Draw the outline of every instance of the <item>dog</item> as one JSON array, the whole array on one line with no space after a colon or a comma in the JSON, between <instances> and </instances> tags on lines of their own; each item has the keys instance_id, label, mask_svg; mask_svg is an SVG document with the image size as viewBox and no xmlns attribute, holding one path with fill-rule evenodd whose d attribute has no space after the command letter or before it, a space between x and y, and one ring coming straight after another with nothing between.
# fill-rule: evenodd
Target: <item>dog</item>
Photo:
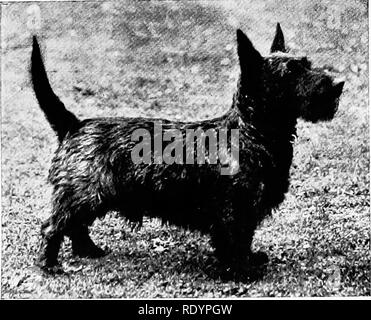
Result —
<instances>
[{"instance_id":1,"label":"dog","mask_svg":"<svg viewBox=\"0 0 371 320\"><path fill-rule=\"evenodd\" d=\"M276 31L269 55L264 57L256 50L247 36L239 28L236 34L240 73L230 109L222 116L209 120L194 122L177 122L162 118L160 127L156 128L159 119L118 117L81 120L68 110L54 93L49 82L36 36L33 37L33 47L31 57L31 79L37 100L48 121L58 137L59 145L52 161L48 179L53 187L51 216L42 224L40 254L36 263L44 270L51 273L61 270L58 260L59 249L65 236L71 238L73 254L82 257L98 258L108 253L94 244L89 235L89 228L96 218L101 218L109 211L114 210L139 227L144 216L156 217L175 225L210 235L217 259L232 273L246 273L252 267L264 264L269 260L265 253L251 251L251 245L255 230L264 218L282 203L289 186L289 171L293 156L293 142L296 136L296 126L298 117L310 122L327 121L333 118L337 110L344 83L335 79L323 69L311 67L311 62L304 56L294 56L287 51L281 26L277 24ZM227 137L224 149L224 160L212 161L212 152L204 152L205 159L202 164L195 162L199 159L186 148L187 134L189 130L198 131L213 130L220 139L224 130L238 132L238 139ZM176 161L166 163L158 161L158 155L150 153L157 137L162 138L174 131L178 132L173 140L163 142L160 153L173 142L183 155ZM148 133L148 143L142 146L149 161L133 161L132 153L138 145L138 139L133 139L138 131ZM213 140L210 134L206 140L210 146ZM184 155L194 162L185 163ZM221 147L221 140L217 140L217 148Z\"/></svg>"}]
</instances>

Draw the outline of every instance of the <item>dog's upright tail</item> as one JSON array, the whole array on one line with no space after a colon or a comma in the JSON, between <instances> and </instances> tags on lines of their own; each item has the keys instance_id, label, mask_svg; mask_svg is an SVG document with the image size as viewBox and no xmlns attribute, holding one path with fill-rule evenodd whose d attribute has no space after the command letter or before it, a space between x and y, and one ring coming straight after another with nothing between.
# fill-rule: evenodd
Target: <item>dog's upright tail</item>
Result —
<instances>
[{"instance_id":1,"label":"dog's upright tail","mask_svg":"<svg viewBox=\"0 0 371 320\"><path fill-rule=\"evenodd\" d=\"M41 108L45 114L46 117L51 126L56 133L60 142L63 140L67 133L77 129L80 122L75 115L66 109L64 105L55 94L52 89L49 82L44 65L39 45L36 36L33 36L33 45L31 59L31 76L33 88L37 99Z\"/></svg>"}]
</instances>

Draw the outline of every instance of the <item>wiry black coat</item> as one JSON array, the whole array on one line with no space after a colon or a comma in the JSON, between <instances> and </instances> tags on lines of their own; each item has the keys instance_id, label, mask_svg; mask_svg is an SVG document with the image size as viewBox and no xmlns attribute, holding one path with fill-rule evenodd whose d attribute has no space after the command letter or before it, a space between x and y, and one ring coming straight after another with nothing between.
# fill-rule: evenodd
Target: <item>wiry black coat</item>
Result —
<instances>
[{"instance_id":1,"label":"wiry black coat","mask_svg":"<svg viewBox=\"0 0 371 320\"><path fill-rule=\"evenodd\" d=\"M241 69L241 74L231 108L224 116L210 120L197 122L177 122L161 119L163 131L178 129L183 133L183 150L185 155L185 133L187 129L213 129L217 132L222 128L239 130L239 171L232 175L221 175L221 164L165 164L135 164L131 158L131 152L136 143L131 137L135 129L148 129L154 139L154 122L160 119L134 118L102 118L80 121L62 107L57 108L59 113L65 113L65 124L56 116L57 126L52 123L53 116L52 101L44 98L39 88L46 88L43 92L52 92L45 73L37 43L35 38L32 62L32 75L37 98L61 141L51 166L49 180L53 187L53 212L42 228L43 239L39 264L44 268L53 268L57 263L58 250L64 235L70 236L74 252L81 256L100 256L104 252L93 244L88 234L88 227L96 218L104 215L108 210L116 210L133 222L141 224L143 215L160 218L164 221L211 234L218 258L227 265L239 270L247 262L253 263L255 255L250 251L253 234L260 221L282 202L289 185L289 171L293 156L292 141L296 134L296 119L301 116L312 121L330 119L335 112L343 84L334 84L331 78L319 70L311 70L307 59L289 56L285 51L282 31L278 25L272 51L281 51L264 58L254 49L250 41L241 31L237 31L238 52ZM233 166L235 160L231 156L229 165Z\"/></svg>"}]
</instances>

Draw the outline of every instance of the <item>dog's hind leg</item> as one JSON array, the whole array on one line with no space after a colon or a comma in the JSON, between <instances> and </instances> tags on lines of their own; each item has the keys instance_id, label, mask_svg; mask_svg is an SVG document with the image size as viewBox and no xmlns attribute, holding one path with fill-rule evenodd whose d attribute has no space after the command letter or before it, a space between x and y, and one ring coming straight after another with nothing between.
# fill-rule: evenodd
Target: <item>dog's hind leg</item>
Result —
<instances>
[{"instance_id":1,"label":"dog's hind leg","mask_svg":"<svg viewBox=\"0 0 371 320\"><path fill-rule=\"evenodd\" d=\"M58 264L58 255L60 248L64 235L62 231L58 226L58 222L56 218L56 215L52 215L49 219L44 222L41 228L41 235L42 239L41 243L39 256L37 261L37 265L42 269L48 272L54 273L61 270Z\"/></svg>"},{"instance_id":2,"label":"dog's hind leg","mask_svg":"<svg viewBox=\"0 0 371 320\"><path fill-rule=\"evenodd\" d=\"M43 270L54 272L54 269L58 269L58 253L64 236L71 237L73 253L81 257L90 257L95 258L103 256L107 253L95 245L89 236L89 232L88 228L94 221L97 217L102 216L104 211L97 209L101 206L93 206L87 201L83 201L83 197L74 197L69 193L62 192L55 194L53 206L53 213L49 219L43 224L41 229L42 241L38 264Z\"/></svg>"},{"instance_id":3,"label":"dog's hind leg","mask_svg":"<svg viewBox=\"0 0 371 320\"><path fill-rule=\"evenodd\" d=\"M77 225L73 225L69 230L68 235L72 242L72 246L73 254L79 256L79 257L98 258L105 256L108 252L98 247L89 236L89 232L88 225L81 224Z\"/></svg>"},{"instance_id":4,"label":"dog's hind leg","mask_svg":"<svg viewBox=\"0 0 371 320\"><path fill-rule=\"evenodd\" d=\"M86 200L82 200L86 197L80 197L78 201L79 205L75 207L73 214L69 216L68 220L66 222L66 234L70 239L72 243L72 248L73 254L80 257L97 258L101 257L109 253L98 247L89 236L89 228L98 217L103 217L107 211L103 208L102 204L92 201L92 199Z\"/></svg>"}]
</instances>

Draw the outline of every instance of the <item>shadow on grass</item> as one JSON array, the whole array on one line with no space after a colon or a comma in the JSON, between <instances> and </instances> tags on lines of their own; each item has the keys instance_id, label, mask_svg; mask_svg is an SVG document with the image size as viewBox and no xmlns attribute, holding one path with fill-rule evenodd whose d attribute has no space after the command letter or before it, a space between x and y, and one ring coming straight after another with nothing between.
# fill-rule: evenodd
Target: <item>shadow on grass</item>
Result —
<instances>
[{"instance_id":1,"label":"shadow on grass","mask_svg":"<svg viewBox=\"0 0 371 320\"><path fill-rule=\"evenodd\" d=\"M180 279L184 278L196 280L212 280L224 282L233 281L237 282L248 283L259 280L266 274L267 268L267 264L257 267L251 267L247 265L241 265L238 271L234 271L229 268L218 261L209 245L190 243L187 248L181 245L176 248L171 249L160 252L153 248L143 249L135 247L137 245L130 241L124 244L124 248L116 248L110 251L108 255L99 259L80 258L74 257L68 253L63 255L63 259L68 264L64 274L75 273L76 271L91 270L95 273L99 272L102 276L104 282L112 282L112 276L104 279L104 275L115 274L114 279L117 282L124 282L129 279L134 281L139 286L149 281L154 277L166 279L176 278Z\"/></svg>"}]
</instances>

